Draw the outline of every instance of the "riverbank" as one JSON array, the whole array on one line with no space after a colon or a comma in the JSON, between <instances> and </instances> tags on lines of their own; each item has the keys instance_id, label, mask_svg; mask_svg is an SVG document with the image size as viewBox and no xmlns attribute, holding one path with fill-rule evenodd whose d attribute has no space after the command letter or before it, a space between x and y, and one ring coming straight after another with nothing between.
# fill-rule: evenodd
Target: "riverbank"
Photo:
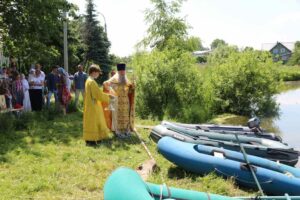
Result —
<instances>
[{"instance_id":1,"label":"riverbank","mask_svg":"<svg viewBox=\"0 0 300 200\"><path fill-rule=\"evenodd\" d=\"M288 81L284 82L284 83L281 88L280 91L280 93L288 91L293 90L300 88L300 80L296 80L298 81Z\"/></svg>"},{"instance_id":2,"label":"riverbank","mask_svg":"<svg viewBox=\"0 0 300 200\"><path fill-rule=\"evenodd\" d=\"M22 123L17 121L14 125L17 130L12 130L5 133L0 132L0 195L4 199L103 199L103 194L102 189L106 179L114 169L120 166L125 166L135 169L148 158L146 153L141 146L137 137L135 136L128 140L118 140L111 136L104 144L95 149L87 147L81 139L82 135L82 115L81 111L68 114L66 117L59 115L51 111L34 115L24 115ZM156 144L149 139L149 130L138 128L140 134L156 160L161 172L156 172L149 177L149 182L161 184L165 183L170 186L214 193L232 196L241 196L254 195L253 191L238 188L231 179L225 180L212 174L202 177L185 171L177 167L162 157L156 150ZM230 114L224 114L215 117L209 123L246 125L248 118ZM262 127L277 133L276 127L271 119L262 119ZM145 120L137 120L136 124L142 124L148 126L158 125L161 121Z\"/></svg>"},{"instance_id":3,"label":"riverbank","mask_svg":"<svg viewBox=\"0 0 300 200\"><path fill-rule=\"evenodd\" d=\"M298 118L300 114L300 81L290 81L284 83L284 88L280 93L275 96L276 101L279 105L279 116L271 118L265 118L261 119L262 123L261 126L262 128L279 135L282 137L284 142L285 142L295 149L300 150L300 138L299 134L300 127ZM246 125L248 119L247 117L229 114L224 114L218 116L211 121L211 123L224 124L242 125ZM298 162L297 167L300 167L300 162Z\"/></svg>"},{"instance_id":4,"label":"riverbank","mask_svg":"<svg viewBox=\"0 0 300 200\"><path fill-rule=\"evenodd\" d=\"M26 129L5 133L0 133L0 143L1 147L0 158L0 196L4 199L103 199L103 194L102 189L106 179L114 169L120 166L126 166L135 169L143 162L148 159L147 154L140 145L138 138L134 136L130 139L126 140L121 140L111 137L102 145L97 148L86 147L81 138L82 134L82 112L77 112L62 116L58 116L52 119L41 119L37 121L30 122ZM172 164L157 153L155 143L149 139L149 130L139 128L138 130L155 158L162 173L155 173L150 176L149 181L160 184L165 183L169 186L184 188L232 196L241 196L253 194L253 192L239 189L235 184L233 180L225 180L212 174L202 177L186 172ZM152 125L159 123L150 120L138 120L137 124Z\"/></svg>"}]
</instances>

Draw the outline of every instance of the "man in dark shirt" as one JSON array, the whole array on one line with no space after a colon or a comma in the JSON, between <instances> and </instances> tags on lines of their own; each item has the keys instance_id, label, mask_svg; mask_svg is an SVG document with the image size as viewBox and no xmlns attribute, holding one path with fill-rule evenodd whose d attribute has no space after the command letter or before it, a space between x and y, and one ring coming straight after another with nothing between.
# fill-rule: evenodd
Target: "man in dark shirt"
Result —
<instances>
[{"instance_id":1,"label":"man in dark shirt","mask_svg":"<svg viewBox=\"0 0 300 200\"><path fill-rule=\"evenodd\" d=\"M57 71L58 67L59 66L53 66L52 69L51 73L48 74L46 78L46 84L48 89L47 102L47 106L49 109L50 105L50 100L52 96L53 94L55 99L55 104L59 103L58 102L58 98L57 94L58 94L57 86L59 79Z\"/></svg>"},{"instance_id":2,"label":"man in dark shirt","mask_svg":"<svg viewBox=\"0 0 300 200\"><path fill-rule=\"evenodd\" d=\"M87 79L87 75L84 71L83 73L83 67L82 65L78 65L78 73L77 71L74 75L75 94L75 103L77 106L78 102L80 92L84 100L85 88L85 82Z\"/></svg>"}]
</instances>

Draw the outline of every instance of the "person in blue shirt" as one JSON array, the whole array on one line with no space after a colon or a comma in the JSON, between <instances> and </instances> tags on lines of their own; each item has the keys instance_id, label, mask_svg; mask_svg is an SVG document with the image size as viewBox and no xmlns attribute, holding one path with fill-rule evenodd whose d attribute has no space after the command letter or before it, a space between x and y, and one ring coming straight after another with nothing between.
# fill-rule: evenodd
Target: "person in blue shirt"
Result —
<instances>
[{"instance_id":1,"label":"person in blue shirt","mask_svg":"<svg viewBox=\"0 0 300 200\"><path fill-rule=\"evenodd\" d=\"M57 85L59 81L58 72L57 73L58 66L53 66L52 69L51 73L48 74L46 78L46 85L48 89L47 100L47 106L49 109L50 105L50 100L53 94L55 99L55 103L57 106L58 100L58 94Z\"/></svg>"},{"instance_id":2,"label":"person in blue shirt","mask_svg":"<svg viewBox=\"0 0 300 200\"><path fill-rule=\"evenodd\" d=\"M75 73L74 76L75 95L75 104L78 105L78 101L80 93L81 93L81 94L84 100L85 88L85 83L87 79L87 75L83 70L83 65L79 64L81 65L78 65L78 72Z\"/></svg>"}]
</instances>

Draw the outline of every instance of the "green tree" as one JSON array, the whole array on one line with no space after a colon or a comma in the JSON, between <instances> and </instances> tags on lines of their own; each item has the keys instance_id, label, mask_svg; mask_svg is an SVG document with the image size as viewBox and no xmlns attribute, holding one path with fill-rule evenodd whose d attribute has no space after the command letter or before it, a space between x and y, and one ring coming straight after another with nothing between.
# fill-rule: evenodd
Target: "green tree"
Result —
<instances>
[{"instance_id":1,"label":"green tree","mask_svg":"<svg viewBox=\"0 0 300 200\"><path fill-rule=\"evenodd\" d=\"M217 66L227 61L228 58L233 54L234 54L238 53L238 49L237 46L234 46L220 45L208 56L208 61L209 65L216 66Z\"/></svg>"},{"instance_id":2,"label":"green tree","mask_svg":"<svg viewBox=\"0 0 300 200\"><path fill-rule=\"evenodd\" d=\"M23 0L2 0L0 3L0 14L1 18L0 23L0 29L2 32L2 37L5 55L12 57L18 58L19 65L29 66L30 63L35 62L39 62L53 64L57 62L61 56L60 49L62 38L62 11L68 11L73 8L73 5L64 0L43 1L35 0L30 2Z\"/></svg>"},{"instance_id":3,"label":"green tree","mask_svg":"<svg viewBox=\"0 0 300 200\"><path fill-rule=\"evenodd\" d=\"M211 43L211 49L216 49L217 47L227 45L227 44L224 40L220 39L216 39L212 41L214 42Z\"/></svg>"},{"instance_id":4,"label":"green tree","mask_svg":"<svg viewBox=\"0 0 300 200\"><path fill-rule=\"evenodd\" d=\"M300 65L300 41L297 41L295 44L294 51L289 61L289 65Z\"/></svg>"},{"instance_id":5,"label":"green tree","mask_svg":"<svg viewBox=\"0 0 300 200\"><path fill-rule=\"evenodd\" d=\"M188 51L189 52L193 52L199 50L203 50L204 48L202 44L201 39L198 37L194 37L194 36L182 38L176 38L175 36L171 36L165 43L165 45L164 49L170 49L168 50L176 49L184 52Z\"/></svg>"},{"instance_id":6,"label":"green tree","mask_svg":"<svg viewBox=\"0 0 300 200\"><path fill-rule=\"evenodd\" d=\"M161 50L163 50L167 45L169 40L173 38L180 39L185 39L187 35L187 30L189 27L186 22L184 18L177 16L180 10L183 0L175 0L171 1L159 0L151 0L152 4L154 5L153 9L147 9L145 12L145 21L149 26L147 30L148 35L142 40L140 44Z\"/></svg>"},{"instance_id":7,"label":"green tree","mask_svg":"<svg viewBox=\"0 0 300 200\"><path fill-rule=\"evenodd\" d=\"M115 68L117 64L120 63L130 63L132 59L132 56L120 57L116 55L112 54L110 54L110 58L112 62L112 64Z\"/></svg>"},{"instance_id":8,"label":"green tree","mask_svg":"<svg viewBox=\"0 0 300 200\"><path fill-rule=\"evenodd\" d=\"M195 51L204 50L205 48L203 46L201 39L198 37L193 36L189 37L186 41L187 48L186 48L187 50L192 52Z\"/></svg>"},{"instance_id":9,"label":"green tree","mask_svg":"<svg viewBox=\"0 0 300 200\"><path fill-rule=\"evenodd\" d=\"M254 48L252 47L247 46L242 50L245 51L254 51Z\"/></svg>"},{"instance_id":10,"label":"green tree","mask_svg":"<svg viewBox=\"0 0 300 200\"><path fill-rule=\"evenodd\" d=\"M108 78L108 74L110 70L111 66L111 61L109 55L110 42L108 41L107 34L105 33L103 28L96 19L97 16L95 10L95 6L93 2L93 0L87 0L87 8L85 17L84 36L84 40L86 48L85 62L89 64L90 63L92 62L100 65L103 72L104 72L104 76L102 76L100 82L102 82Z\"/></svg>"}]
</instances>

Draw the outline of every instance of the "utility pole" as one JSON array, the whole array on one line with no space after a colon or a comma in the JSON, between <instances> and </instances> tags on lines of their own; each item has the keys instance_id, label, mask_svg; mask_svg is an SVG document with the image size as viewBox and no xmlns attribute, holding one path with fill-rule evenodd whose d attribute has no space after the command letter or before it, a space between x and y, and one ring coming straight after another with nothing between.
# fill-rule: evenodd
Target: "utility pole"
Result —
<instances>
[{"instance_id":1,"label":"utility pole","mask_svg":"<svg viewBox=\"0 0 300 200\"><path fill-rule=\"evenodd\" d=\"M103 17L104 21L104 29L107 36L107 26L105 17L100 11L99 14Z\"/></svg>"},{"instance_id":2,"label":"utility pole","mask_svg":"<svg viewBox=\"0 0 300 200\"><path fill-rule=\"evenodd\" d=\"M68 71L68 48L67 33L67 14L64 10L63 17L63 25L64 41L64 68L67 73Z\"/></svg>"}]
</instances>

